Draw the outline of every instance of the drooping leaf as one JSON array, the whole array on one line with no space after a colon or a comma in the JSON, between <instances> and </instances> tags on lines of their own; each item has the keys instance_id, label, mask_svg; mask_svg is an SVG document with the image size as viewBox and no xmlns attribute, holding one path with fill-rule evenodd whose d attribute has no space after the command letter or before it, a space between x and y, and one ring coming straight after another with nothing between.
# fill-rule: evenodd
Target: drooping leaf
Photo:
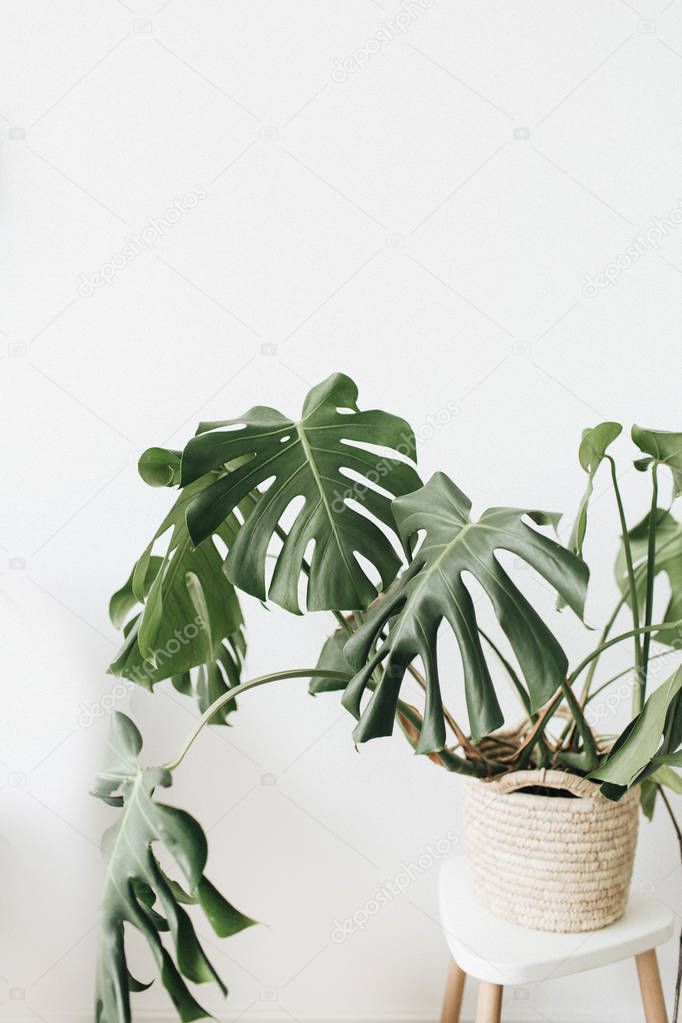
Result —
<instances>
[{"instance_id":1,"label":"drooping leaf","mask_svg":"<svg viewBox=\"0 0 682 1023\"><path fill-rule=\"evenodd\" d=\"M655 551L655 575L667 575L671 593L666 609L659 621L669 623L682 620L682 524L664 509L658 509L656 516ZM638 601L641 608L645 605L648 556L648 540L650 512L629 532ZM616 582L629 603L629 585L624 547L621 543L615 566ZM678 627L656 630L652 638L661 643L679 647L682 636Z\"/></svg>"},{"instance_id":2,"label":"drooping leaf","mask_svg":"<svg viewBox=\"0 0 682 1023\"><path fill-rule=\"evenodd\" d=\"M112 624L119 629L123 628L131 612L139 606L141 602L133 590L133 578L135 570L135 565L128 578L121 588L111 596L109 606L109 614ZM143 584L143 594L145 598L162 565L163 559L159 556L151 556L148 560L146 567L146 572Z\"/></svg>"},{"instance_id":3,"label":"drooping leaf","mask_svg":"<svg viewBox=\"0 0 682 1023\"><path fill-rule=\"evenodd\" d=\"M242 616L235 588L225 575L223 558L212 536L195 548L190 538L185 519L188 503L216 478L210 474L183 490L135 566L125 585L112 598L109 609L113 623L119 627L129 613L141 605L141 611L129 624L122 647L109 669L112 673L129 679L149 689L162 679L182 676L191 669L204 663L207 651L205 633L208 625L197 610L187 587L188 573L201 579L205 603L209 613L214 655L218 657L220 644L225 641L230 645L241 634ZM239 521L232 515L223 525L221 539L231 542L239 527ZM168 533L168 541L163 557L153 554L155 543Z\"/></svg>"},{"instance_id":4,"label":"drooping leaf","mask_svg":"<svg viewBox=\"0 0 682 1023\"><path fill-rule=\"evenodd\" d=\"M622 433L622 426L618 423L606 421L594 427L583 431L579 452L579 463L588 476L586 490L581 500L568 545L578 556L582 556L582 551L587 525L587 515L589 503L593 492L594 477L604 458L609 445Z\"/></svg>"},{"instance_id":5,"label":"drooping leaf","mask_svg":"<svg viewBox=\"0 0 682 1023\"><path fill-rule=\"evenodd\" d=\"M654 461L660 464L665 465L671 470L673 479L673 497L679 496L682 492L682 433L678 432L660 431L649 430L635 425L632 429L632 439L637 446ZM636 466L639 468L647 468L646 464Z\"/></svg>"},{"instance_id":6,"label":"drooping leaf","mask_svg":"<svg viewBox=\"0 0 682 1023\"><path fill-rule=\"evenodd\" d=\"M645 780L641 783L640 794L640 803L642 811L649 822L653 819L657 794L657 788L656 783L650 780Z\"/></svg>"},{"instance_id":7,"label":"drooping leaf","mask_svg":"<svg viewBox=\"0 0 682 1023\"><path fill-rule=\"evenodd\" d=\"M172 775L164 768L141 768L137 759L143 744L139 732L129 717L117 712L113 718L109 743L110 761L96 781L93 794L109 803L117 794L123 802L119 820L105 835L108 857L103 898L98 960L95 1017L98 1023L131 1023L130 993L150 986L134 979L127 966L124 925L134 928L144 936L156 962L159 975L183 1023L208 1016L189 989L184 979L197 983L215 982L225 995L227 990L201 947L190 918L181 903L200 905L218 936L229 936L255 923L231 906L203 875L207 854L206 838L199 824L185 811L157 802L156 789L172 785ZM157 845L165 848L183 875L187 891L166 876L154 851ZM170 947L161 939L164 932L170 935Z\"/></svg>"},{"instance_id":8,"label":"drooping leaf","mask_svg":"<svg viewBox=\"0 0 682 1023\"><path fill-rule=\"evenodd\" d=\"M663 741L666 720L670 720L669 709L679 700L682 687L682 666L676 672L648 697L641 712L637 715L623 733L603 763L589 776L611 784L627 787L634 783L639 777L654 761Z\"/></svg>"},{"instance_id":9,"label":"drooping leaf","mask_svg":"<svg viewBox=\"0 0 682 1023\"><path fill-rule=\"evenodd\" d=\"M507 550L530 565L552 585L575 612L582 616L588 575L587 567L578 557L525 523L524 516L543 524L556 520L556 516L507 508L488 509L476 523L470 518L471 502L445 475L438 473L418 492L396 499L393 508L401 539L409 549L421 530L425 535L413 561L379 602L368 612L366 620L345 647L346 656L358 672L345 691L343 703L360 720L354 734L357 742L391 733L398 695L408 664L419 655L426 671L427 686L424 721L418 752L430 752L442 749L445 737L436 649L437 629L444 618L455 634L462 657L465 691L472 735L476 740L500 726L503 719L478 634L475 608L462 574L471 573L485 590L516 657L527 686L533 712L545 703L555 692L566 674L567 659L557 640L506 573L495 556L497 550ZM383 675L364 711L360 705L374 667L383 661ZM379 634L388 626L388 636L382 641Z\"/></svg>"},{"instance_id":10,"label":"drooping leaf","mask_svg":"<svg viewBox=\"0 0 682 1023\"><path fill-rule=\"evenodd\" d=\"M254 510L237 534L226 559L226 572L237 587L261 599L268 598L289 610L300 614L298 591L307 547L314 543L307 583L307 606L309 610L365 608L378 593L356 555L366 558L378 572L384 588L393 580L401 563L385 533L360 508L392 530L391 497L416 489L421 484L414 467L394 455L415 456L414 433L405 421L381 411L358 411L356 386L347 376L336 373L311 390L304 403L301 420L294 422L271 408L255 407L238 419L200 425L197 436L188 443L182 456L182 483L184 487L237 458L249 458L237 469L212 483L189 502L187 516L189 532L197 545L213 533L246 495L258 487L262 488ZM299 497L304 501L277 555L272 580L266 594L266 554L288 506ZM390 449L387 455L377 449Z\"/></svg>"},{"instance_id":11,"label":"drooping leaf","mask_svg":"<svg viewBox=\"0 0 682 1023\"><path fill-rule=\"evenodd\" d=\"M186 575L191 572L201 578L206 598L213 610L216 630L224 636L234 633L241 623L241 614L235 591L225 576L222 557L211 537L198 546L194 546L188 532L185 517L187 506L193 495L185 490L180 495L173 508L157 532L156 539L170 529L169 543L162 564L146 597L138 635L138 642L142 655L157 662L157 650L165 645L177 629L186 630L189 623L202 624L186 587ZM203 646L203 637L197 634L185 647L185 655L175 661L175 672L186 669L199 662L198 653ZM136 566L133 577L133 588L139 597L138 580L142 580L147 555L146 551ZM204 480L196 489L199 493L207 486Z\"/></svg>"}]
</instances>

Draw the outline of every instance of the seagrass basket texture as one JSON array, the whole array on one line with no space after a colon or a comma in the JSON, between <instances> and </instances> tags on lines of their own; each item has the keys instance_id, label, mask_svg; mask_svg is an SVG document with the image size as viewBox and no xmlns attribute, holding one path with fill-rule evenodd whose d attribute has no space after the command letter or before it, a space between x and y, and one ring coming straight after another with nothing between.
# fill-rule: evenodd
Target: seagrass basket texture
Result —
<instances>
[{"instance_id":1,"label":"seagrass basket texture","mask_svg":"<svg viewBox=\"0 0 682 1023\"><path fill-rule=\"evenodd\" d=\"M599 929L621 918L627 905L637 838L639 794L635 787L616 803L605 798L595 783L559 770L518 771L493 780L464 779L463 803L466 850L474 892L479 902L499 918L533 929L568 933ZM541 795L518 791L535 786L562 794Z\"/></svg>"}]
</instances>

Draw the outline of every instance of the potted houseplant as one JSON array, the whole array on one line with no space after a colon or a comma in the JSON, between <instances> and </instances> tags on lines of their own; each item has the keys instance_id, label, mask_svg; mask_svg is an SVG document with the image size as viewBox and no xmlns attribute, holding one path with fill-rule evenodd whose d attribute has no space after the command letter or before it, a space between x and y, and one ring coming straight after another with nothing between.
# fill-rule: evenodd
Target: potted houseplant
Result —
<instances>
[{"instance_id":1,"label":"potted houseplant","mask_svg":"<svg viewBox=\"0 0 682 1023\"><path fill-rule=\"evenodd\" d=\"M359 411L355 384L337 373L310 390L298 421L261 406L234 420L202 424L182 452L152 447L140 459L140 473L147 484L178 488L178 498L110 605L112 621L124 631L123 645L110 670L150 690L164 679L198 703L201 716L181 752L162 768L139 764L142 737L124 714L113 715L108 765L97 779L95 793L122 811L109 835L97 988L97 1019L130 1020L130 993L144 986L127 970L123 924L133 925L146 937L181 1020L204 1014L185 981L220 981L197 939L184 904L200 904L217 933L226 936L254 923L228 903L206 878L207 841L195 819L159 798L204 726L225 724L238 696L254 687L294 678L310 678L310 692L343 691L342 703L356 719L355 743L391 734L397 723L416 752L466 779L465 807L471 843L488 858L473 857L475 890L494 912L542 928L576 930L602 926L624 911L632 866L639 801L649 817L661 785L680 790L682 719L682 669L653 690L653 640L669 653L682 636L682 526L658 497L663 469L673 472L673 499L682 491L682 435L632 427L638 469L650 475L652 495L648 515L631 529L627 522L610 447L622 428L607 422L585 432L578 455L589 480L567 547L549 535L559 516L533 510L493 507L473 521L469 498L442 472L423 484L416 471L414 433L405 421L382 411ZM502 567L499 551L511 552L556 591L559 606L582 619L589 573L582 554L594 477L602 464L609 467L622 548L615 568L622 596L593 648L572 668L557 638ZM238 596L240 590L293 612L327 610L336 622L316 664L243 681L244 625ZM603 736L591 711L595 697L615 681L598 676L602 651L621 643L631 644L634 675L632 720L620 736ZM551 843L552 823L561 819L581 838L551 846L571 884L538 910L531 857L521 855L528 841ZM451 630L460 649L468 723L458 721L443 704L436 637L440 625ZM619 837L599 887L608 886L608 897L596 900L584 870L584 843L599 841L605 827ZM506 729L491 665L499 664L518 697L522 722ZM470 577L487 593L499 625L498 636L482 629L470 594ZM654 621L655 587L666 576L672 592L664 612ZM180 870L181 883L163 871L155 848L165 844ZM420 708L400 695L408 674L424 694ZM632 617L628 627L615 632L621 614ZM514 820L526 814L522 837Z\"/></svg>"}]
</instances>

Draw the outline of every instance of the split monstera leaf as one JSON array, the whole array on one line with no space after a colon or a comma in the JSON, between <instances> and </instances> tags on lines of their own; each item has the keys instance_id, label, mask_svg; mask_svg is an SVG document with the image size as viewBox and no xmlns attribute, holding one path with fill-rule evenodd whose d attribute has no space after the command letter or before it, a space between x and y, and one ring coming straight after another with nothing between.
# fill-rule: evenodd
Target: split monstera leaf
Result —
<instances>
[{"instance_id":1,"label":"split monstera leaf","mask_svg":"<svg viewBox=\"0 0 682 1023\"><path fill-rule=\"evenodd\" d=\"M307 610L364 609L378 594L359 558L365 558L380 576L382 589L389 585L400 567L400 559L380 525L393 529L391 498L412 491L421 483L414 467L396 453L414 459L416 440L406 421L382 411L361 412L357 406L357 388L349 378L337 373L309 392L299 421L293 421L272 409L256 407L239 419L201 425L182 455L181 481L184 487L238 459L245 460L232 472L224 472L187 505L187 527L197 546L211 536L246 496L260 486L253 511L238 532L225 562L226 574L238 588L261 599L268 598L291 612L300 613L298 590L302 574L307 578ZM276 556L270 585L266 584L266 557L286 510L299 498L302 502ZM312 545L310 564L304 558Z\"/></svg>"},{"instance_id":2,"label":"split monstera leaf","mask_svg":"<svg viewBox=\"0 0 682 1023\"><path fill-rule=\"evenodd\" d=\"M438 627L444 619L453 631L461 652L464 685L473 741L501 726L503 717L479 637L475 607L462 574L471 574L487 593L501 627L511 645L527 685L531 712L536 710L555 694L566 674L567 659L559 643L504 570L495 555L499 549L511 552L543 576L578 615L582 616L588 576L587 566L577 557L532 527L524 518L537 525L556 524L557 517L540 512L503 508L488 509L477 521L471 521L471 501L442 473L436 474L423 488L394 502L393 509L401 541L409 550L421 531L425 533L410 565L376 606L346 646L345 654L358 671L346 690L342 703L360 719L354 737L359 741L392 733L397 697L408 666L418 656L425 667L427 684L424 724L417 751L425 753L441 750L446 742L436 647ZM382 664L382 677L364 712L360 701L376 665Z\"/></svg>"},{"instance_id":3,"label":"split monstera leaf","mask_svg":"<svg viewBox=\"0 0 682 1023\"><path fill-rule=\"evenodd\" d=\"M108 765L96 779L94 794L108 804L121 808L120 820L104 835L104 846L109 857L104 887L97 973L96 1002L96 1023L130 1023L130 993L143 990L150 985L136 980L127 966L124 931L126 925L139 931L147 941L162 980L183 1023L209 1015L196 1000L185 982L214 982L224 994L228 992L200 944L185 905L199 905L218 937L231 936L256 923L230 905L204 875L207 853L206 838L198 823L186 811L156 801L156 790L172 785L172 776L166 768L142 767L137 760L143 746L139 731L125 714L115 713L110 731ZM157 846L171 857L183 878L183 886L166 875L156 852ZM161 941L164 933L170 934L172 952Z\"/></svg>"},{"instance_id":4,"label":"split monstera leaf","mask_svg":"<svg viewBox=\"0 0 682 1023\"><path fill-rule=\"evenodd\" d=\"M241 647L242 618L235 587L300 614L299 591L302 579L307 585L307 610L365 608L379 593L361 560L372 566L383 588L389 585L400 567L400 559L389 537L392 529L391 499L421 485L412 461L415 451L414 433L404 420L380 411L361 412L356 405L357 389L349 378L337 373L310 392L297 422L270 408L253 408L240 419L202 426L182 454L154 447L142 456L139 469L150 485L180 486L179 498L136 564L127 583L111 598L111 621L119 628L133 610L142 607L125 625L125 642L110 670L150 688L160 679L180 677L205 661L205 639L190 628L198 615L186 582L190 574L200 581L214 643ZM265 583L271 540L280 541L269 586ZM301 504L289 531L285 533L280 522L295 501ZM168 534L164 556L154 554L157 543ZM220 554L218 541L228 550L225 558ZM312 547L310 565L305 559Z\"/></svg>"}]
</instances>

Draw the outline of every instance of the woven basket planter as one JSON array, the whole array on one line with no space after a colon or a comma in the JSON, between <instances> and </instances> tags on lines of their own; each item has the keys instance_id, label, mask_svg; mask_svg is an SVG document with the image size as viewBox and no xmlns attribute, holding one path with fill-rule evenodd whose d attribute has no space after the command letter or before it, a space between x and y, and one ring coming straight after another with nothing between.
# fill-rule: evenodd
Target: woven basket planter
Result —
<instances>
[{"instance_id":1,"label":"woven basket planter","mask_svg":"<svg viewBox=\"0 0 682 1023\"><path fill-rule=\"evenodd\" d=\"M602 796L597 785L585 779L562 771L518 771L490 781L464 779L464 817L466 849L474 892L479 902L500 918L531 929L570 933L602 928L622 917L627 904L638 829L638 789L631 790L616 804ZM572 796L528 794L517 790L534 786L570 792Z\"/></svg>"}]
</instances>

